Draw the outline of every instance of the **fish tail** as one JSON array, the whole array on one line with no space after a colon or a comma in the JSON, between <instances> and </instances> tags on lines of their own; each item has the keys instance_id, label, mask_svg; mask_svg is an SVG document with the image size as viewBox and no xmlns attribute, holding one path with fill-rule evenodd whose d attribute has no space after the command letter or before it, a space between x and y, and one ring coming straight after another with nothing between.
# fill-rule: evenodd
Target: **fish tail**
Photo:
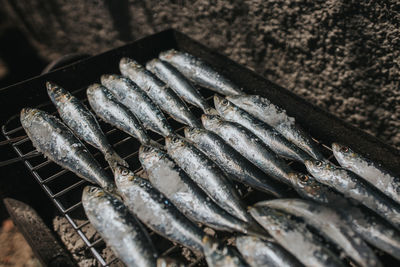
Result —
<instances>
[{"instance_id":1,"label":"fish tail","mask_svg":"<svg viewBox=\"0 0 400 267\"><path fill-rule=\"evenodd\" d=\"M114 170L115 167L119 165L120 166L129 167L129 164L114 151L111 151L107 153L106 152L105 157L106 161L109 163L110 167Z\"/></svg>"}]
</instances>

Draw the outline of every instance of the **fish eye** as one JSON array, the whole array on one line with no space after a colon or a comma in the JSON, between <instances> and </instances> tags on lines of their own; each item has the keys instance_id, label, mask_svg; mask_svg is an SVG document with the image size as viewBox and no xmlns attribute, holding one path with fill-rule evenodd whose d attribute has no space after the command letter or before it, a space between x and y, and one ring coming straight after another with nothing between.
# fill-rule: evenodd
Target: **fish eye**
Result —
<instances>
[{"instance_id":1,"label":"fish eye","mask_svg":"<svg viewBox=\"0 0 400 267\"><path fill-rule=\"evenodd\" d=\"M175 136L171 138L171 141L175 143L177 143L179 140L179 138Z\"/></svg>"},{"instance_id":2,"label":"fish eye","mask_svg":"<svg viewBox=\"0 0 400 267\"><path fill-rule=\"evenodd\" d=\"M315 164L317 167L321 167L323 164L323 162L321 161L316 161Z\"/></svg>"},{"instance_id":3,"label":"fish eye","mask_svg":"<svg viewBox=\"0 0 400 267\"><path fill-rule=\"evenodd\" d=\"M299 176L300 181L305 182L307 182L309 179L310 178L306 175L303 174Z\"/></svg>"},{"instance_id":4,"label":"fish eye","mask_svg":"<svg viewBox=\"0 0 400 267\"><path fill-rule=\"evenodd\" d=\"M221 102L222 105L227 106L229 103L230 102L226 99L223 99Z\"/></svg>"},{"instance_id":5,"label":"fish eye","mask_svg":"<svg viewBox=\"0 0 400 267\"><path fill-rule=\"evenodd\" d=\"M350 150L349 149L347 146L343 146L343 148L342 146L340 150L345 153L346 153Z\"/></svg>"},{"instance_id":6,"label":"fish eye","mask_svg":"<svg viewBox=\"0 0 400 267\"><path fill-rule=\"evenodd\" d=\"M97 188L95 187L91 187L88 191L91 193L95 193L97 190Z\"/></svg>"},{"instance_id":7,"label":"fish eye","mask_svg":"<svg viewBox=\"0 0 400 267\"><path fill-rule=\"evenodd\" d=\"M121 171L121 175L125 176L129 174L129 171L127 169L123 168L121 168L122 170Z\"/></svg>"}]
</instances>

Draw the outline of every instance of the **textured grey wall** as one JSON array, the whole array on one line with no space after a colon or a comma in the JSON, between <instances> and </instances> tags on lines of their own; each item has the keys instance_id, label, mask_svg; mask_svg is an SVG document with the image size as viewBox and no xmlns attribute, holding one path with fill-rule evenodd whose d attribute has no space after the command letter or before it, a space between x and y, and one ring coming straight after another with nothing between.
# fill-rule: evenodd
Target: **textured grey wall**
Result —
<instances>
[{"instance_id":1,"label":"textured grey wall","mask_svg":"<svg viewBox=\"0 0 400 267\"><path fill-rule=\"evenodd\" d=\"M400 94L399 85L400 63L400 4L396 1L350 1L346 0L310 1L291 1L287 0L265 1L208 1L204 0L190 1L85 1L69 0L36 1L26 0L17 1L2 0L15 21L21 23L45 58L53 59L60 55L73 52L87 52L93 54L118 46L124 43L170 27L177 29L237 61L251 68L280 85L287 88L336 115L393 145L400 149Z\"/></svg>"}]
</instances>

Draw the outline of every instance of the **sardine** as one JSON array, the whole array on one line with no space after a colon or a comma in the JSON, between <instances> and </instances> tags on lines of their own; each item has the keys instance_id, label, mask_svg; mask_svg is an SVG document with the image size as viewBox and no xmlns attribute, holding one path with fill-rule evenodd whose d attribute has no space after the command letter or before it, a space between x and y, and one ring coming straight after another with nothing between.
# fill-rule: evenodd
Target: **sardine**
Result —
<instances>
[{"instance_id":1,"label":"sardine","mask_svg":"<svg viewBox=\"0 0 400 267\"><path fill-rule=\"evenodd\" d=\"M164 115L157 105L149 98L145 92L129 79L118 75L101 75L101 84L106 87L115 97L118 101L129 109L142 123L144 127L162 135L167 136L173 133L171 126L168 123Z\"/></svg>"},{"instance_id":2,"label":"sardine","mask_svg":"<svg viewBox=\"0 0 400 267\"><path fill-rule=\"evenodd\" d=\"M379 164L368 159L362 155L354 151L350 148L336 143L332 143L332 148L334 156L342 167L350 170L358 175L364 179L393 200L400 204L400 177L397 177L393 174L386 170Z\"/></svg>"},{"instance_id":3,"label":"sardine","mask_svg":"<svg viewBox=\"0 0 400 267\"><path fill-rule=\"evenodd\" d=\"M289 159L301 162L311 158L311 156L288 140L276 130L267 124L253 116L226 99L216 95L214 97L214 104L218 112L225 120L234 122L239 124L251 131L254 134L273 151L280 156Z\"/></svg>"},{"instance_id":4,"label":"sardine","mask_svg":"<svg viewBox=\"0 0 400 267\"><path fill-rule=\"evenodd\" d=\"M390 222L396 227L400 228L400 208L397 204L380 192L376 190L358 176L352 172L342 168L332 165L334 164L323 161L311 160L313 161L307 160L305 163L307 169L318 181L334 188L343 194L347 197L354 199L358 201L370 209L374 211Z\"/></svg>"},{"instance_id":5,"label":"sardine","mask_svg":"<svg viewBox=\"0 0 400 267\"><path fill-rule=\"evenodd\" d=\"M306 266L344 266L336 255L322 244L316 236L311 231L307 229L305 224L299 221L294 220L290 215L272 209L265 206L257 204L250 208L250 213L275 239L279 244L297 258L302 263Z\"/></svg>"},{"instance_id":6,"label":"sardine","mask_svg":"<svg viewBox=\"0 0 400 267\"><path fill-rule=\"evenodd\" d=\"M242 258L238 252L233 247L229 247L220 243L219 241L213 239L206 235L203 239L204 253L207 263L209 267L247 267L248 265Z\"/></svg>"},{"instance_id":7,"label":"sardine","mask_svg":"<svg viewBox=\"0 0 400 267\"><path fill-rule=\"evenodd\" d=\"M193 250L202 252L202 238L204 234L202 230L189 220L182 214L178 210L166 197L153 187L149 181L137 176L131 171L123 167L118 166L114 172L115 179L118 190L121 194L124 202L132 213L136 215L142 222L155 232L169 239Z\"/></svg>"},{"instance_id":8,"label":"sardine","mask_svg":"<svg viewBox=\"0 0 400 267\"><path fill-rule=\"evenodd\" d=\"M38 109L24 108L21 112L20 118L22 126L36 149L58 165L73 172L78 176L92 183L97 184L106 189L111 191L115 188L113 180L88 151L82 142L76 138L76 137L67 126L54 116Z\"/></svg>"},{"instance_id":9,"label":"sardine","mask_svg":"<svg viewBox=\"0 0 400 267\"><path fill-rule=\"evenodd\" d=\"M307 133L296 123L294 118L287 115L285 110L273 104L267 99L257 95L242 95L238 96L227 96L228 100L257 118L274 128L290 141L308 153L315 159L324 160L324 157L321 153L317 145Z\"/></svg>"},{"instance_id":10,"label":"sardine","mask_svg":"<svg viewBox=\"0 0 400 267\"><path fill-rule=\"evenodd\" d=\"M169 63L177 69L184 75L195 83L201 86L209 89L223 95L234 95L243 94L242 90L235 84L227 78L217 72L209 65L200 59L193 56L187 53L177 51L177 50L172 49L167 51L161 52L159 56L160 59Z\"/></svg>"},{"instance_id":11,"label":"sardine","mask_svg":"<svg viewBox=\"0 0 400 267\"><path fill-rule=\"evenodd\" d=\"M291 171L292 172L290 167L271 150L265 146L265 145L258 137L242 126L233 122L225 121L218 116L203 114L201 118L204 127L208 130L212 131L221 137L226 142L246 158L270 176L281 182L288 184L291 184L288 175Z\"/></svg>"},{"instance_id":12,"label":"sardine","mask_svg":"<svg viewBox=\"0 0 400 267\"><path fill-rule=\"evenodd\" d=\"M102 237L106 243L111 248L118 258L128 266L136 267L149 266L156 267L157 253L147 232L142 224L131 214L126 206L118 199L99 188L91 186L87 186L83 191L82 198L82 204L89 220Z\"/></svg>"},{"instance_id":13,"label":"sardine","mask_svg":"<svg viewBox=\"0 0 400 267\"><path fill-rule=\"evenodd\" d=\"M353 202L331 188L323 184L319 183L316 179L311 176L300 173L292 173L290 176L296 190L303 198L312 200L337 210L352 228L357 233L368 243L382 250L400 260L400 233L396 230L388 223L383 219L366 209L360 206L356 206Z\"/></svg>"},{"instance_id":14,"label":"sardine","mask_svg":"<svg viewBox=\"0 0 400 267\"><path fill-rule=\"evenodd\" d=\"M150 144L150 139L143 128L141 124L128 108L123 105L117 101L110 91L103 86L99 84L94 84L89 86L86 92L88 99L90 105L96 114L103 120L115 127L121 130L135 138L139 140L140 143L145 144Z\"/></svg>"},{"instance_id":15,"label":"sardine","mask_svg":"<svg viewBox=\"0 0 400 267\"><path fill-rule=\"evenodd\" d=\"M232 232L233 231L241 232L247 234L257 234L255 235L265 234L262 230L257 232L256 228L242 221L231 215L213 202L187 175L172 159L168 154L156 148L149 146L142 146L139 151L139 159L153 186L161 192L187 217L193 221L204 224L217 230Z\"/></svg>"},{"instance_id":16,"label":"sardine","mask_svg":"<svg viewBox=\"0 0 400 267\"><path fill-rule=\"evenodd\" d=\"M252 267L301 267L303 266L297 259L275 242L266 241L256 237L250 236L241 235L236 238L236 246L241 254L248 264Z\"/></svg>"},{"instance_id":17,"label":"sardine","mask_svg":"<svg viewBox=\"0 0 400 267\"><path fill-rule=\"evenodd\" d=\"M318 230L321 234L339 247L350 258L360 266L368 267L369 266L382 266L374 253L368 245L364 243L360 236L354 232L348 224L342 220L340 214L334 210L319 204L309 201L298 199L276 199L274 200L259 202L257 206L266 206L270 208L277 209L301 218L308 224Z\"/></svg>"},{"instance_id":18,"label":"sardine","mask_svg":"<svg viewBox=\"0 0 400 267\"><path fill-rule=\"evenodd\" d=\"M185 265L181 262L176 259L175 259L168 257L159 257L157 260L157 267L185 267Z\"/></svg>"},{"instance_id":19,"label":"sardine","mask_svg":"<svg viewBox=\"0 0 400 267\"><path fill-rule=\"evenodd\" d=\"M268 176L249 161L224 141L221 137L214 133L205 129L199 128L193 128L185 127L184 132L186 138L195 144L198 149L199 149L218 165L225 173L229 175L228 177L247 185L273 195L277 197L281 197L285 195L286 188L280 183L268 178Z\"/></svg>"},{"instance_id":20,"label":"sardine","mask_svg":"<svg viewBox=\"0 0 400 267\"><path fill-rule=\"evenodd\" d=\"M46 85L48 94L51 100L56 107L61 118L64 122L79 138L93 146L99 150L104 154L105 158L111 167L118 165L128 166L128 163L118 155L110 143L108 142L106 137L102 131L94 115L73 95L63 88L51 82L47 82Z\"/></svg>"},{"instance_id":21,"label":"sardine","mask_svg":"<svg viewBox=\"0 0 400 267\"><path fill-rule=\"evenodd\" d=\"M174 119L179 122L187 125L196 127L200 126L200 122L191 112L187 106L174 91L163 82L157 78L154 74L147 70L141 65L132 59L126 58L122 58L120 61L119 66L121 73L125 76L129 78L143 90L147 93L147 94L161 109L167 113Z\"/></svg>"},{"instance_id":22,"label":"sardine","mask_svg":"<svg viewBox=\"0 0 400 267\"><path fill-rule=\"evenodd\" d=\"M154 59L146 63L146 69L152 72L161 80L165 83L172 89L184 100L189 103L202 109L206 113L210 106L204 98L199 92L178 70L168 63L158 59Z\"/></svg>"},{"instance_id":23,"label":"sardine","mask_svg":"<svg viewBox=\"0 0 400 267\"><path fill-rule=\"evenodd\" d=\"M168 153L172 158L189 176L205 193L221 207L229 213L246 222L250 222L251 218L247 212L245 206L241 201L236 190L225 175L222 170L217 167L210 159L193 145L184 139L177 136L170 136L165 139L166 146Z\"/></svg>"}]
</instances>

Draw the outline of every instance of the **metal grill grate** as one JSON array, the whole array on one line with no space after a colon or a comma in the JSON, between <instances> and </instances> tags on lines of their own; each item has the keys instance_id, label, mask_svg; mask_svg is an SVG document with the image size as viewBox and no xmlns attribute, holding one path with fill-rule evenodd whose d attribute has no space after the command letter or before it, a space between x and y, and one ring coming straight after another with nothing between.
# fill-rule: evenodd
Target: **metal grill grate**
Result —
<instances>
[{"instance_id":1,"label":"metal grill grate","mask_svg":"<svg viewBox=\"0 0 400 267\"><path fill-rule=\"evenodd\" d=\"M2 128L2 132L7 140L17 137L26 136L26 137L11 144L18 156L57 208L60 213L64 216L83 241L85 245L85 249L90 251L101 266L114 266L121 263L115 256L110 260L107 261L101 252L106 246L104 242L99 235L91 235L98 238L89 238L83 229L91 223L87 220L80 199L84 186L90 183L81 179L68 170L63 169L49 160L45 159L40 155L27 159L23 159L28 155L36 151L29 139L26 135L19 121L19 116L16 115L7 122ZM138 158L138 150L141 144L133 138L103 122L98 118L100 125L107 137L109 141L120 154L129 164L131 169L138 173L142 171ZM159 236L155 233L149 230L150 236L159 242L154 242L161 256L171 256L182 255L182 247L172 243ZM109 167L104 160L102 154L87 144L88 148L105 169L109 171ZM176 133L183 134L183 126L169 117L167 118ZM254 191L241 185L236 185L244 192L243 196L244 200L248 205L248 199ZM195 256L193 261L189 262L189 266L200 266L206 264L202 256ZM56 111L51 103L45 103L38 106L54 115ZM86 104L85 87L72 93L85 102ZM329 147L315 140L323 147L323 151L331 160L333 156ZM213 93L202 88L201 90L211 105ZM299 164L290 161L289 163L295 170L304 171L304 167ZM158 142L162 142L163 138L158 135L148 131L149 135ZM196 116L200 117L201 113L195 106L189 106ZM77 217L84 220L78 222Z\"/></svg>"}]
</instances>

